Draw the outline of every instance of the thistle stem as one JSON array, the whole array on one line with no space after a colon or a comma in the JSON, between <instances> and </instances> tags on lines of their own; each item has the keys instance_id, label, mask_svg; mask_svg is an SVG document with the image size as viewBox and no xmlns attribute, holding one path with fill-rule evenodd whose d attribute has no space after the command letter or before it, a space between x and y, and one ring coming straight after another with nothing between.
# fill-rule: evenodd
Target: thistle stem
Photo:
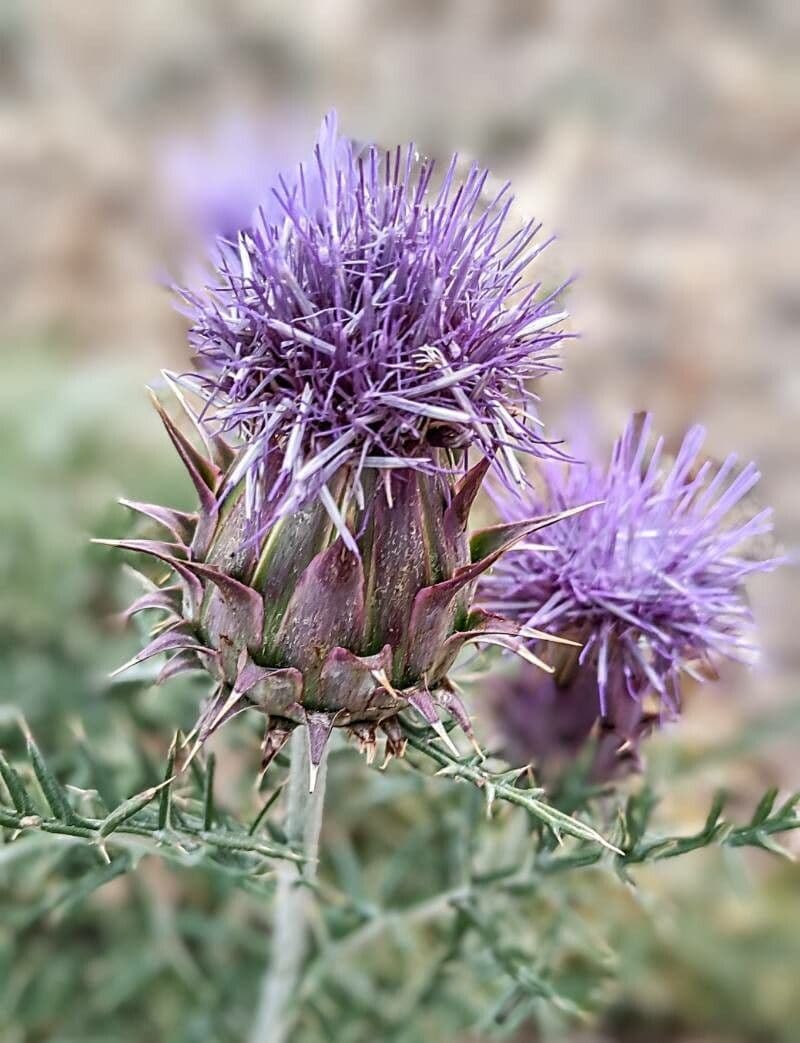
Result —
<instances>
[{"instance_id":1,"label":"thistle stem","mask_svg":"<svg viewBox=\"0 0 800 1043\"><path fill-rule=\"evenodd\" d=\"M289 863L279 868L270 958L262 984L259 1007L250 1036L250 1043L285 1043L289 1039L296 1013L293 1008L308 947L311 907L314 899L311 889L301 885L303 881L311 882L316 878L319 837L322 821L327 763L327 748L320 761L314 791L309 793L309 761L307 737L304 728L296 728L291 740L286 833L289 844L302 852L305 858L302 870Z\"/></svg>"}]
</instances>

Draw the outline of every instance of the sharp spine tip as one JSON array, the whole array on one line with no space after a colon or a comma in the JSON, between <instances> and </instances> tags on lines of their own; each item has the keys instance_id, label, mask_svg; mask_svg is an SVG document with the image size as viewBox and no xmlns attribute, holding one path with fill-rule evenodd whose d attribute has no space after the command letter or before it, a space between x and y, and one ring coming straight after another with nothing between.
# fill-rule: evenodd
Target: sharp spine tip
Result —
<instances>
[{"instance_id":1,"label":"sharp spine tip","mask_svg":"<svg viewBox=\"0 0 800 1043\"><path fill-rule=\"evenodd\" d=\"M449 734L441 721L430 722L432 728L451 753L456 757L460 756L459 752Z\"/></svg>"},{"instance_id":2,"label":"sharp spine tip","mask_svg":"<svg viewBox=\"0 0 800 1043\"><path fill-rule=\"evenodd\" d=\"M313 794L315 790L319 769L319 765L314 763L313 761L309 759L309 793Z\"/></svg>"}]
</instances>

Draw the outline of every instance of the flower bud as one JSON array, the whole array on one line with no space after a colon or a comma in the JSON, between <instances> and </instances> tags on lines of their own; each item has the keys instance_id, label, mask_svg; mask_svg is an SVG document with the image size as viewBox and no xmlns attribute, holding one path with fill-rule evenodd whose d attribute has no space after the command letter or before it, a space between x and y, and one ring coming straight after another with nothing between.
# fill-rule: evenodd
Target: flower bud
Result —
<instances>
[{"instance_id":1,"label":"flower bud","mask_svg":"<svg viewBox=\"0 0 800 1043\"><path fill-rule=\"evenodd\" d=\"M369 756L374 752L377 728L385 733L388 754L401 754L404 744L398 713L411 707L450 744L438 714L444 709L471 738L471 721L446 675L464 644L481 640L519 648L524 628L471 606L476 581L513 543L560 518L550 515L491 527L467 536L468 514L490 463L485 457L453 481L443 458L433 474L405 467L387 471L363 468L357 497L349 496L350 477L343 468L328 484L333 504L317 499L249 536L245 482L231 483L240 458L219 438L209 441L210 457L200 455L157 401L162 421L195 486L200 506L195 516L162 507L125 501L128 506L161 524L172 539L107 541L170 565L173 581L149 591L132 605L127 614L155 609L164 615L152 640L126 667L166 652L170 655L159 679L200 668L210 673L216 684L193 730L198 747L225 722L250 707L267 717L261 769L265 769L298 724L307 728L313 772L333 727L346 727ZM344 539L335 517L350 536Z\"/></svg>"}]
</instances>

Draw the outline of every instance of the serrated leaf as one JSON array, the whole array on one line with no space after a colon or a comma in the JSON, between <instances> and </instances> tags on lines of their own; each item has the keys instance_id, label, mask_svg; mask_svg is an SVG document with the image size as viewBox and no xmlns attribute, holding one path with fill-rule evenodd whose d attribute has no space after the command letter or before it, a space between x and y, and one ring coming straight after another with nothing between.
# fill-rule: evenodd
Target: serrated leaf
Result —
<instances>
[{"instance_id":1,"label":"serrated leaf","mask_svg":"<svg viewBox=\"0 0 800 1043\"><path fill-rule=\"evenodd\" d=\"M612 844L596 830L579 820L560 811L554 807L532 798L527 805L531 813L545 823L556 835L560 844L559 830L576 838L596 843L619 855L625 854L619 848Z\"/></svg>"}]
</instances>

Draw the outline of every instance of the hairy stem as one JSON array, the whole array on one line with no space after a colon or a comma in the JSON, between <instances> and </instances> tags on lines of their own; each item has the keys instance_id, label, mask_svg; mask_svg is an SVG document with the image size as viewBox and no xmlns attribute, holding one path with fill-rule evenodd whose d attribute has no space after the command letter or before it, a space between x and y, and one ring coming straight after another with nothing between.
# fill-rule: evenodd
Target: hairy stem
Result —
<instances>
[{"instance_id":1,"label":"hairy stem","mask_svg":"<svg viewBox=\"0 0 800 1043\"><path fill-rule=\"evenodd\" d=\"M301 885L303 880L311 882L315 879L326 779L327 749L320 764L313 793L309 793L309 760L305 729L296 728L291 741L291 764L288 784L287 839L294 848L301 851L306 861L301 869L288 863L279 868L270 961L263 981L259 1007L250 1037L250 1043L285 1043L289 1039L296 1012L293 1005L299 985L308 946L310 908L314 899L310 888Z\"/></svg>"}]
</instances>

